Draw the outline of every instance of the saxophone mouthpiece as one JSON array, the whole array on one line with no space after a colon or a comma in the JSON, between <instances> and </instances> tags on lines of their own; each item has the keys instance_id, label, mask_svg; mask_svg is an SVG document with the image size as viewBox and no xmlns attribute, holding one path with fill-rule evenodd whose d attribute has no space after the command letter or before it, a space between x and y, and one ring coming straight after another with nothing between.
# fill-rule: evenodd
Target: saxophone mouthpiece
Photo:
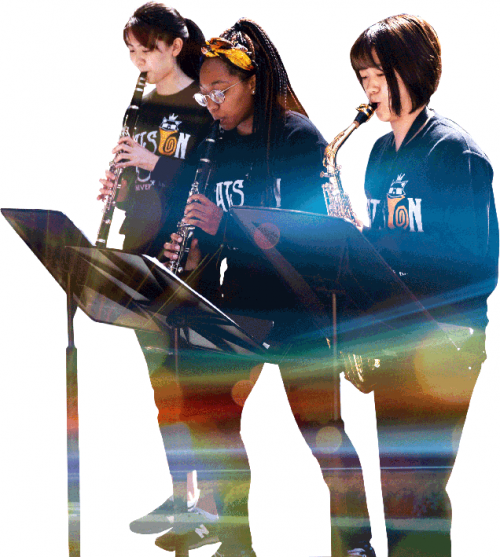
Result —
<instances>
[{"instance_id":1,"label":"saxophone mouthpiece","mask_svg":"<svg viewBox=\"0 0 500 557\"><path fill-rule=\"evenodd\" d=\"M379 103L372 103L370 104L362 104L356 109L358 113L354 121L357 122L358 126L364 123L369 120L374 113Z\"/></svg>"}]
</instances>

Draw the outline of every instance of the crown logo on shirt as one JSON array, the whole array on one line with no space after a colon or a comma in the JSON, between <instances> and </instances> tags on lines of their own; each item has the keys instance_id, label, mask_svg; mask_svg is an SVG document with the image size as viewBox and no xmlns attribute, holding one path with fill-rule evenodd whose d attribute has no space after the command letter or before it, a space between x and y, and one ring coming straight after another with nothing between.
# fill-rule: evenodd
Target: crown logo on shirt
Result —
<instances>
[{"instance_id":1,"label":"crown logo on shirt","mask_svg":"<svg viewBox=\"0 0 500 557\"><path fill-rule=\"evenodd\" d=\"M392 180L387 197L389 198L400 197L404 197L405 193L404 189L408 181L403 180L405 173L398 175L396 180Z\"/></svg>"},{"instance_id":2,"label":"crown logo on shirt","mask_svg":"<svg viewBox=\"0 0 500 557\"><path fill-rule=\"evenodd\" d=\"M179 131L179 126L182 122L183 121L178 121L178 115L172 114L170 114L168 118L164 117L160 127L160 129L167 131Z\"/></svg>"}]
</instances>

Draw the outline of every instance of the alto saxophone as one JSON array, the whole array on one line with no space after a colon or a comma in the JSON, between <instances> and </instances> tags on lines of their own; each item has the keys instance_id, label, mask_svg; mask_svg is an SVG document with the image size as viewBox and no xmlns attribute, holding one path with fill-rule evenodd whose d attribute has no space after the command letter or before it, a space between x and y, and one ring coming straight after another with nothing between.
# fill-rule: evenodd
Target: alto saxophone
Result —
<instances>
[{"instance_id":1,"label":"alto saxophone","mask_svg":"<svg viewBox=\"0 0 500 557\"><path fill-rule=\"evenodd\" d=\"M218 122L216 122L205 140L205 151L203 155L200 159L196 173L188 195L188 199L193 195L205 192L209 179L212 168L212 155L216 140L220 130ZM168 270L177 275L182 272L186 263L191 240L196 226L183 223L182 219L178 222L176 232L181 238L179 249L177 253L178 257L176 260L171 260L165 265Z\"/></svg>"},{"instance_id":2,"label":"alto saxophone","mask_svg":"<svg viewBox=\"0 0 500 557\"><path fill-rule=\"evenodd\" d=\"M321 177L329 178L328 182L322 186L328 215L344 219L356 225L356 218L349 198L343 189L340 178L340 167L336 161L337 154L340 148L354 131L363 123L369 120L375 111L377 104L362 104L357 108L358 114L350 126L336 136L334 140L326 147L323 162L327 172L321 172ZM380 360L351 353L345 353L341 351L340 355L344 364L344 376L361 392L367 393L374 389L376 372L380 366Z\"/></svg>"},{"instance_id":3,"label":"alto saxophone","mask_svg":"<svg viewBox=\"0 0 500 557\"><path fill-rule=\"evenodd\" d=\"M121 186L120 179L124 168L117 168L113 159L110 163L109 169L115 176L111 189L111 192L106 199L96 242L96 247L102 249L106 248L109 233L116 203L115 199ZM120 137L132 137L137 123L138 113L146 83L147 72L141 72L137 82L131 102L125 114Z\"/></svg>"},{"instance_id":4,"label":"alto saxophone","mask_svg":"<svg viewBox=\"0 0 500 557\"><path fill-rule=\"evenodd\" d=\"M336 136L332 142L325 149L323 164L326 168L326 172L321 172L320 176L329 178L328 182L322 185L327 211L328 215L344 219L356 225L356 218L349 198L343 189L340 178L340 167L336 161L337 154L340 148L354 131L362 124L370 119L376 108L376 104L362 104L357 108L358 114L350 126Z\"/></svg>"}]
</instances>

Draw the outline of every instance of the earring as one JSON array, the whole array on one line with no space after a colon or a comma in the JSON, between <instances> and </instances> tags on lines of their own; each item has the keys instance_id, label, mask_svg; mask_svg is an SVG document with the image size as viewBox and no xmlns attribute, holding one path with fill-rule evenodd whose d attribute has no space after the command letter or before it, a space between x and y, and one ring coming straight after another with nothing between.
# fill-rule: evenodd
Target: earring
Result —
<instances>
[{"instance_id":1,"label":"earring","mask_svg":"<svg viewBox=\"0 0 500 557\"><path fill-rule=\"evenodd\" d=\"M252 93L252 95L255 95L255 90L253 90Z\"/></svg>"}]
</instances>

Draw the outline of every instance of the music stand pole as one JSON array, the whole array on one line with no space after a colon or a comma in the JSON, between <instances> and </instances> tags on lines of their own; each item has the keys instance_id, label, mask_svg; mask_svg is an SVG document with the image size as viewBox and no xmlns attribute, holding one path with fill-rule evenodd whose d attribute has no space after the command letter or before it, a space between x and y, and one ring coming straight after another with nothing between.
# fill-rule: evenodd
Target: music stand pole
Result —
<instances>
[{"instance_id":1,"label":"music stand pole","mask_svg":"<svg viewBox=\"0 0 500 557\"><path fill-rule=\"evenodd\" d=\"M67 310L68 344L66 351L67 426L67 450L68 492L68 533L69 553L70 557L80 557L80 489L79 466L79 437L78 404L77 355L77 349L74 342L74 327L73 320L78 306L73 297L73 281L69 271L67 277Z\"/></svg>"},{"instance_id":2,"label":"music stand pole","mask_svg":"<svg viewBox=\"0 0 500 557\"><path fill-rule=\"evenodd\" d=\"M337 325L337 299L336 292L332 290L332 337L333 343L332 348L333 378L332 409L332 417L334 422L337 422L341 420L341 410L340 387L340 373L338 365L338 348Z\"/></svg>"},{"instance_id":3,"label":"music stand pole","mask_svg":"<svg viewBox=\"0 0 500 557\"><path fill-rule=\"evenodd\" d=\"M161 265L154 262L150 258L114 250L96 249L62 212L40 209L14 209L2 208L1 213L66 293L68 340L66 355L68 510L69 557L80 557L80 496L77 352L74 340L73 321L77 306L94 321L136 329L158 331L158 325L176 329L175 348L176 368L178 368L179 337L183 328L189 338L192 330L195 340L188 341L193 348L232 354L265 354L268 347L262 341L272 325L266 320L262 340L256 340L234 321ZM183 318L181 325L176 317L171 325L169 321L175 314L189 312L189 319ZM186 557L189 551L185 543L176 550L177 557ZM185 488L179 485L175 492L185 493Z\"/></svg>"},{"instance_id":4,"label":"music stand pole","mask_svg":"<svg viewBox=\"0 0 500 557\"><path fill-rule=\"evenodd\" d=\"M174 522L178 512L181 514L187 514L188 510L187 503L187 473L178 478L173 476L173 495L175 507ZM178 380L179 374L179 341L180 327L176 325L173 329L174 349L174 364L176 377ZM189 557L189 547L186 538L181 536L175 547L175 557Z\"/></svg>"}]
</instances>

